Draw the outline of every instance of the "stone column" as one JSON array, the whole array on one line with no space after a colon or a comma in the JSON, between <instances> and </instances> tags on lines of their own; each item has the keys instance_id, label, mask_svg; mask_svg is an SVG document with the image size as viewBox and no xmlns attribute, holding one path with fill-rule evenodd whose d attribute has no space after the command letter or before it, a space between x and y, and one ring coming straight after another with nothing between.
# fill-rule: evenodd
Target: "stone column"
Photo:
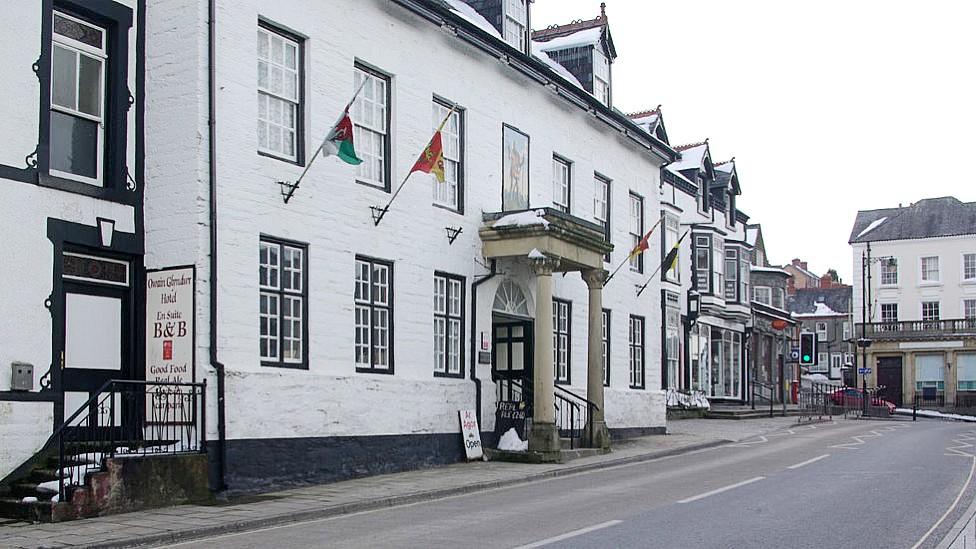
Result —
<instances>
[{"instance_id":1,"label":"stone column","mask_svg":"<svg viewBox=\"0 0 976 549\"><path fill-rule=\"evenodd\" d=\"M552 272L558 265L558 260L547 258L533 260L537 288L535 304L533 383L533 413L532 422L529 432L529 451L541 454L543 461L557 461L560 456L560 442L555 422L552 305Z\"/></svg>"},{"instance_id":2,"label":"stone column","mask_svg":"<svg viewBox=\"0 0 976 549\"><path fill-rule=\"evenodd\" d=\"M610 449L610 436L605 420L602 347L602 292L608 273L602 269L593 269L581 272L582 276L588 287L588 324L587 357L587 399L593 403L596 407L587 423L583 438L584 442L594 448Z\"/></svg>"}]
</instances>

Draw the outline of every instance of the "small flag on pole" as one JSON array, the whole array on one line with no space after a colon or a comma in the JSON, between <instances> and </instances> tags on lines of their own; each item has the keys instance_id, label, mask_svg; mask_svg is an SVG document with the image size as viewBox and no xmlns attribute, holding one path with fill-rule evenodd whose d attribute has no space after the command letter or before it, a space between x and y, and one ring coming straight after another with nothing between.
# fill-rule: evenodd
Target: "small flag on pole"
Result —
<instances>
[{"instance_id":1,"label":"small flag on pole","mask_svg":"<svg viewBox=\"0 0 976 549\"><path fill-rule=\"evenodd\" d=\"M439 182L445 182L444 162L442 138L441 130L438 129L410 171L410 173L418 171L434 175Z\"/></svg>"},{"instance_id":2,"label":"small flag on pole","mask_svg":"<svg viewBox=\"0 0 976 549\"><path fill-rule=\"evenodd\" d=\"M349 116L347 107L342 114L339 119L327 135L322 145L322 150L325 156L335 156L347 163L353 165L361 164L363 161L357 157L354 146L353 135L353 126Z\"/></svg>"}]
</instances>

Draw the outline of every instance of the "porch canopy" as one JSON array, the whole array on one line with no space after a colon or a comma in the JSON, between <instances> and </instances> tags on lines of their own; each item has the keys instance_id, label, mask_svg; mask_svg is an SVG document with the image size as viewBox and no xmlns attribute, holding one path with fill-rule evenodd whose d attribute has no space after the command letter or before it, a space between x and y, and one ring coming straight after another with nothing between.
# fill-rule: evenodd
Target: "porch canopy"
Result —
<instances>
[{"instance_id":1,"label":"porch canopy","mask_svg":"<svg viewBox=\"0 0 976 549\"><path fill-rule=\"evenodd\" d=\"M587 399L597 407L588 419L585 439L596 447L608 448L610 441L604 418L602 354L602 291L607 275L604 265L604 256L610 253L614 247L607 241L604 227L551 208L541 208L512 212L483 213L483 225L479 230L485 258L527 260L536 274L536 288L534 334L533 405L534 415L529 435L529 451L541 453L544 458L558 459L560 446L554 411L554 372L552 340L552 272L579 271L589 290L588 308Z\"/></svg>"}]
</instances>

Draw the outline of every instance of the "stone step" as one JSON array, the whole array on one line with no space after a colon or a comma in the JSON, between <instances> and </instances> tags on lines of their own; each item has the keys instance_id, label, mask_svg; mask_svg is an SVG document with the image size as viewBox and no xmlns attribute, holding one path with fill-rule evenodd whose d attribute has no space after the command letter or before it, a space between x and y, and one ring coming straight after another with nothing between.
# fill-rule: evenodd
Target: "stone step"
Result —
<instances>
[{"instance_id":1,"label":"stone step","mask_svg":"<svg viewBox=\"0 0 976 549\"><path fill-rule=\"evenodd\" d=\"M576 449L563 449L561 452L561 462L571 461L577 459L605 454L608 451L600 448L578 448Z\"/></svg>"},{"instance_id":2,"label":"stone step","mask_svg":"<svg viewBox=\"0 0 976 549\"><path fill-rule=\"evenodd\" d=\"M24 503L21 498L0 498L0 516L15 519L33 522L51 522L51 517L53 504L49 501L41 501L30 503Z\"/></svg>"}]
</instances>

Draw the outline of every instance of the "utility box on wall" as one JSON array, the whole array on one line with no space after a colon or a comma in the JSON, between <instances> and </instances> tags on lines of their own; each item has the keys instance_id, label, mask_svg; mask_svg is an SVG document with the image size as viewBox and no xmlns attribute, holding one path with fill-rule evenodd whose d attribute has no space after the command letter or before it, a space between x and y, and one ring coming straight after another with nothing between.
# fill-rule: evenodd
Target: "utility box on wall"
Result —
<instances>
[{"instance_id":1,"label":"utility box on wall","mask_svg":"<svg viewBox=\"0 0 976 549\"><path fill-rule=\"evenodd\" d=\"M20 362L11 362L11 376L10 391L29 391L33 390L33 381L34 377L33 372L34 368L32 364Z\"/></svg>"}]
</instances>

